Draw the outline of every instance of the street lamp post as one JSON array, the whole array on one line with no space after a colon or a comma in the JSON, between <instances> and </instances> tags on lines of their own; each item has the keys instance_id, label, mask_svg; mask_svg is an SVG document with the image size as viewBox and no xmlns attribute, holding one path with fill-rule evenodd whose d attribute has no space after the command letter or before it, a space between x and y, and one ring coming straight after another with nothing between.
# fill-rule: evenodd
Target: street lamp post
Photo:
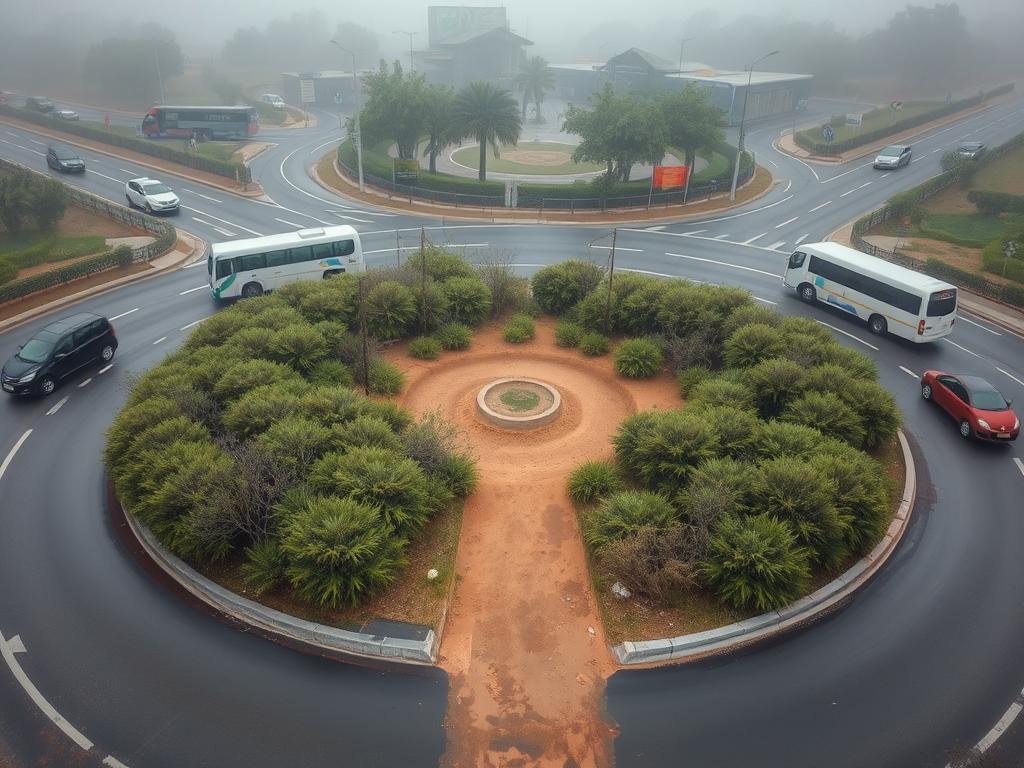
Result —
<instances>
[{"instance_id":1,"label":"street lamp post","mask_svg":"<svg viewBox=\"0 0 1024 768\"><path fill-rule=\"evenodd\" d=\"M156 72L159 84L160 98L160 102L161 104L165 103L164 85L163 84L159 58L159 43L154 46L154 56Z\"/></svg>"},{"instance_id":2,"label":"street lamp post","mask_svg":"<svg viewBox=\"0 0 1024 768\"><path fill-rule=\"evenodd\" d=\"M330 42L352 57L352 66L355 97L355 116L353 134L353 140L356 148L358 172L358 186L361 193L365 192L361 136L360 120L361 106L361 92L356 62L356 56L354 52L341 46L337 41L332 39Z\"/></svg>"},{"instance_id":3,"label":"street lamp post","mask_svg":"<svg viewBox=\"0 0 1024 768\"><path fill-rule=\"evenodd\" d=\"M415 32L402 31L394 31L393 34L402 34L408 36L409 40L410 69L411 72L415 72L415 68L413 50L413 37L419 33Z\"/></svg>"},{"instance_id":4,"label":"street lamp post","mask_svg":"<svg viewBox=\"0 0 1024 768\"><path fill-rule=\"evenodd\" d=\"M682 38L680 41L679 58L678 73L682 73L683 57L683 49L685 42L691 41L696 38Z\"/></svg>"},{"instance_id":5,"label":"street lamp post","mask_svg":"<svg viewBox=\"0 0 1024 768\"><path fill-rule=\"evenodd\" d=\"M778 54L781 51L775 50L764 55L748 66L748 82L744 95L739 132L739 137L736 157L735 159L730 194L730 202L735 200L739 169L744 149L745 135L744 131L745 127L745 115L752 79L752 74L755 66L768 57Z\"/></svg>"}]
</instances>

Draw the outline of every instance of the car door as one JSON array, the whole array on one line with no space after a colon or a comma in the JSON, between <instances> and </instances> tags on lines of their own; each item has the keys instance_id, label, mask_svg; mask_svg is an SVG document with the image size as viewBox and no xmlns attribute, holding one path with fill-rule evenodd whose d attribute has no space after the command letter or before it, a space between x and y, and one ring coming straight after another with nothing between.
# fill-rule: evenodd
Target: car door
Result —
<instances>
[{"instance_id":1,"label":"car door","mask_svg":"<svg viewBox=\"0 0 1024 768\"><path fill-rule=\"evenodd\" d=\"M968 417L970 408L970 400L968 392L965 386L955 378L952 377L948 387L951 394L949 398L948 412L958 421L962 420Z\"/></svg>"},{"instance_id":2,"label":"car door","mask_svg":"<svg viewBox=\"0 0 1024 768\"><path fill-rule=\"evenodd\" d=\"M957 399L953 392L952 387L958 384L954 377L946 375L936 377L935 382L937 386L933 387L933 399L948 412L952 415L952 410L954 406L952 401Z\"/></svg>"},{"instance_id":3,"label":"car door","mask_svg":"<svg viewBox=\"0 0 1024 768\"><path fill-rule=\"evenodd\" d=\"M72 333L73 349L71 356L72 362L70 367L68 373L75 371L89 363L96 356L91 351L95 341L96 337L94 330L95 323L91 322L76 330Z\"/></svg>"},{"instance_id":4,"label":"car door","mask_svg":"<svg viewBox=\"0 0 1024 768\"><path fill-rule=\"evenodd\" d=\"M137 206L143 206L144 202L141 185L136 182L130 182L128 186L129 188L129 193L132 203Z\"/></svg>"},{"instance_id":5,"label":"car door","mask_svg":"<svg viewBox=\"0 0 1024 768\"><path fill-rule=\"evenodd\" d=\"M76 368L74 350L73 335L70 331L59 341L55 347L50 368L50 375L55 379L61 379L73 372Z\"/></svg>"},{"instance_id":6,"label":"car door","mask_svg":"<svg viewBox=\"0 0 1024 768\"><path fill-rule=\"evenodd\" d=\"M55 151L51 149L47 153L46 159L47 163L50 168L57 168L56 155Z\"/></svg>"},{"instance_id":7,"label":"car door","mask_svg":"<svg viewBox=\"0 0 1024 768\"><path fill-rule=\"evenodd\" d=\"M901 162L905 165L909 165L911 158L912 152L911 147L906 147L902 153Z\"/></svg>"}]
</instances>

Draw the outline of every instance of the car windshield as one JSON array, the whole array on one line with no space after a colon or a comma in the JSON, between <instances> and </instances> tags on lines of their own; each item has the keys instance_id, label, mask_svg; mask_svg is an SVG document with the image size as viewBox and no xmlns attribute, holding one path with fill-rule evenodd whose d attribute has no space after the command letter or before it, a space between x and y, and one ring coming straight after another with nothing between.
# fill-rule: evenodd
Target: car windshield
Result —
<instances>
[{"instance_id":1,"label":"car windshield","mask_svg":"<svg viewBox=\"0 0 1024 768\"><path fill-rule=\"evenodd\" d=\"M30 339L18 352L16 356L26 362L33 363L40 363L47 360L54 346L51 342L34 338Z\"/></svg>"},{"instance_id":2,"label":"car windshield","mask_svg":"<svg viewBox=\"0 0 1024 768\"><path fill-rule=\"evenodd\" d=\"M972 390L971 395L972 405L979 410L994 411L1003 411L1007 409L1008 405L1000 393L993 389L991 390Z\"/></svg>"},{"instance_id":3,"label":"car windshield","mask_svg":"<svg viewBox=\"0 0 1024 768\"><path fill-rule=\"evenodd\" d=\"M897 146L888 146L881 150L880 155L883 156L899 156L903 147Z\"/></svg>"},{"instance_id":4,"label":"car windshield","mask_svg":"<svg viewBox=\"0 0 1024 768\"><path fill-rule=\"evenodd\" d=\"M153 195L167 193L173 191L168 187L161 183L152 183L143 185L143 189L146 195Z\"/></svg>"},{"instance_id":5,"label":"car windshield","mask_svg":"<svg viewBox=\"0 0 1024 768\"><path fill-rule=\"evenodd\" d=\"M64 150L56 150L55 154L58 159L65 160L76 160L79 158L74 153Z\"/></svg>"}]
</instances>

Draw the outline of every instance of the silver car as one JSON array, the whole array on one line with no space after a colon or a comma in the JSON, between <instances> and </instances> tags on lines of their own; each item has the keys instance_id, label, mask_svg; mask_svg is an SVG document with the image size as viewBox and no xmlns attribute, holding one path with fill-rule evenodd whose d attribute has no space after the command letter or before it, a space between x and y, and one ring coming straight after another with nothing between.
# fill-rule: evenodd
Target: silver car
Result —
<instances>
[{"instance_id":1,"label":"silver car","mask_svg":"<svg viewBox=\"0 0 1024 768\"><path fill-rule=\"evenodd\" d=\"M51 113L56 119L71 121L79 121L79 114L73 110L67 109L57 109Z\"/></svg>"},{"instance_id":2,"label":"silver car","mask_svg":"<svg viewBox=\"0 0 1024 768\"><path fill-rule=\"evenodd\" d=\"M157 180L143 177L130 180L126 183L125 192L129 207L136 207L144 209L149 213L170 212L178 212L180 205L180 201L176 194L166 185Z\"/></svg>"},{"instance_id":3,"label":"silver car","mask_svg":"<svg viewBox=\"0 0 1024 768\"><path fill-rule=\"evenodd\" d=\"M910 145L889 145L881 150L874 161L873 167L877 169L893 170L909 164L911 160L912 151Z\"/></svg>"}]
</instances>

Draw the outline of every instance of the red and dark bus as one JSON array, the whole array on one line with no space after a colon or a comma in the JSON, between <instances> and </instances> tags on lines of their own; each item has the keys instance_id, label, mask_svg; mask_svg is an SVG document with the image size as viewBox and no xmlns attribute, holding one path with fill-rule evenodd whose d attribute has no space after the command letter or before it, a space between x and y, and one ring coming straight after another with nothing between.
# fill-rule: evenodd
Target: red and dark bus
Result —
<instances>
[{"instance_id":1,"label":"red and dark bus","mask_svg":"<svg viewBox=\"0 0 1024 768\"><path fill-rule=\"evenodd\" d=\"M155 106L149 110L142 122L142 134L151 138L187 138L194 135L201 139L245 139L256 134L259 128L257 111L253 107L245 106L228 107L224 106Z\"/></svg>"}]
</instances>

